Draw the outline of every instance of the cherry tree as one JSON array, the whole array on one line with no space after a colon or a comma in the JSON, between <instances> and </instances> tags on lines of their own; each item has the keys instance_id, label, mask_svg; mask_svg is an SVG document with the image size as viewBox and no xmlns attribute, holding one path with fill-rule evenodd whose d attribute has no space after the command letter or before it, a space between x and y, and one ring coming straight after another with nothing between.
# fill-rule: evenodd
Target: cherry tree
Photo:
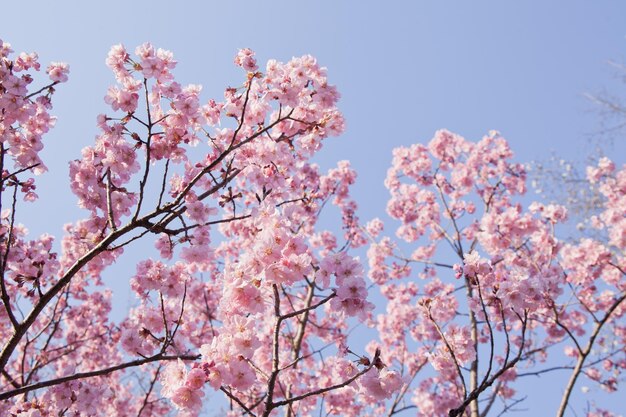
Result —
<instances>
[{"instance_id":1,"label":"cherry tree","mask_svg":"<svg viewBox=\"0 0 626 417\"><path fill-rule=\"evenodd\" d=\"M38 87L32 74L41 69L35 53L15 55L8 43L0 43L0 133L2 174L0 232L1 307L0 312L0 414L11 416L164 416L222 412L229 416L386 416L401 415L479 417L509 411L517 405L516 381L559 369L570 372L556 416L565 416L577 380L584 377L611 391L617 390L625 366L626 260L626 170L605 159L587 170L589 181L597 184L604 197L602 213L590 220L608 238L563 244L555 234L567 215L564 207L535 203L522 207L526 176L523 166L514 162L506 141L495 131L475 143L442 129L428 144L395 149L386 182L391 194L388 205L389 223L398 225L394 238L385 234L383 220L360 221L350 188L357 176L346 160L324 173L312 160L327 137L340 135L345 125L337 106L339 94L313 56L304 56L285 63L271 60L260 71L253 52L243 48L234 59L245 75L239 87L226 89L222 100L202 100L200 85L180 85L172 75L176 64L172 53L143 43L131 53L122 45L113 46L106 60L117 81L105 94L110 113L98 116L99 136L69 165L70 185L86 217L68 225L59 244L49 235L30 237L18 206L37 200L35 176L47 170L39 155L43 136L55 124L50 112L55 88L68 79L69 67L61 62L47 66L48 83ZM112 321L107 269L132 245L142 245L148 253L125 278L138 301L122 321ZM320 213L329 209L341 215L341 229L337 234L319 227ZM354 340L363 322L378 333L367 346ZM608 410L592 409L588 416L613 416ZM211 406L219 395L226 401Z\"/></svg>"},{"instance_id":2,"label":"cherry tree","mask_svg":"<svg viewBox=\"0 0 626 417\"><path fill-rule=\"evenodd\" d=\"M387 300L386 313L378 316L377 323L385 363L397 363L405 380L414 381L395 395L389 414L415 406L419 415L487 416L495 404L501 404L500 412L514 408L519 400L516 396L515 382L520 378L561 370L571 371L556 416L564 416L576 382L583 375L609 391L615 391L626 363L624 348L626 299L624 252L626 241L626 168L619 170L607 158L587 169L588 181L597 184L604 197L603 211L590 221L608 237L604 240L583 239L573 245L560 242L555 234L559 224L566 220L566 210L563 206L532 203L526 210L514 199L525 192L525 172L522 165L511 162L512 153L504 139L494 131L475 144L447 131L439 131L427 146L419 144L396 150L386 181L392 196L388 205L388 214L401 222L395 235L412 247L381 235L382 221L375 220L366 227L373 242L368 253L371 279L378 284ZM447 249L449 262L438 261L436 257ZM418 380L428 366L438 372ZM594 415L614 415L602 410Z\"/></svg>"}]
</instances>

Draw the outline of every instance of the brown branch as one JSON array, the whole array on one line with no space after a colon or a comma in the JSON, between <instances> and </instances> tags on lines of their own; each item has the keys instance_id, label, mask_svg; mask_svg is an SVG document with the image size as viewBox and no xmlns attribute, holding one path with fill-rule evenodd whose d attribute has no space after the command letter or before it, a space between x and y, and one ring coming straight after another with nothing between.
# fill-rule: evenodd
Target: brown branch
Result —
<instances>
[{"instance_id":1,"label":"brown branch","mask_svg":"<svg viewBox=\"0 0 626 417\"><path fill-rule=\"evenodd\" d=\"M536 371L532 371L521 373L517 373L516 376L517 378L529 376L534 376L539 377L543 374L559 370L574 370L576 366L572 365L563 365L561 366L557 366L546 368ZM605 355L600 356L594 360L585 364L582 369L585 369L597 365L614 356L623 353L623 347L619 346L618 348L610 352Z\"/></svg>"},{"instance_id":2,"label":"brown branch","mask_svg":"<svg viewBox=\"0 0 626 417\"><path fill-rule=\"evenodd\" d=\"M306 310L300 320L299 318L299 324L295 338L292 344L292 360L294 369L298 366L298 360L307 325L309 318L309 310ZM305 310L311 307L315 291L314 292L315 286L314 281L308 281L308 285L307 294L305 300ZM292 385L290 384L287 388L285 395L286 400L287 399L291 398L291 391ZM293 411L290 405L287 411L287 417L293 417Z\"/></svg>"},{"instance_id":3,"label":"brown branch","mask_svg":"<svg viewBox=\"0 0 626 417\"><path fill-rule=\"evenodd\" d=\"M278 291L277 285L273 284L272 286L274 298L274 314L276 322L274 327L272 347L272 371L268 383L266 403L265 409L261 417L268 417L275 406L273 402L274 389L278 375L280 371L279 344L280 330L280 326L283 320L283 318L280 313L280 297Z\"/></svg>"},{"instance_id":4,"label":"brown branch","mask_svg":"<svg viewBox=\"0 0 626 417\"><path fill-rule=\"evenodd\" d=\"M524 313L524 318L518 315L522 324L522 338L519 350L517 355L511 362L505 362L500 370L492 375L492 377L476 389L471 391L463 403L455 409L451 409L448 413L449 417L457 417L463 415L464 411L471 403L476 401L481 393L483 392L495 382L502 374L516 365L522 357L522 355L525 343L525 336L527 320L527 312Z\"/></svg>"},{"instance_id":5,"label":"brown branch","mask_svg":"<svg viewBox=\"0 0 626 417\"><path fill-rule=\"evenodd\" d=\"M301 309L290 313L285 314L281 316L281 321L288 318L294 317L301 314L309 312L309 311L317 309L317 308L326 303L336 296L336 294L333 289L333 292L320 301L307 307Z\"/></svg>"},{"instance_id":6,"label":"brown branch","mask_svg":"<svg viewBox=\"0 0 626 417\"><path fill-rule=\"evenodd\" d=\"M207 173L211 171L216 167L231 153L260 136L266 131L270 130L285 119L283 118L278 118L276 120L240 142L230 146L223 152L210 164L201 170L187 185L176 198L172 203L172 206L179 204L198 181ZM206 193L199 195L199 199L206 197ZM288 117L293 111L292 109L286 117Z\"/></svg>"},{"instance_id":7,"label":"brown branch","mask_svg":"<svg viewBox=\"0 0 626 417\"><path fill-rule=\"evenodd\" d=\"M485 320L488 327L490 340L490 348L489 357L488 368L480 384L480 387L486 382L490 375L492 369L495 350L494 332L491 324L482 293L480 282L477 276L477 285L478 293L481 305L481 310L485 316ZM475 353L478 355L478 352Z\"/></svg>"},{"instance_id":8,"label":"brown branch","mask_svg":"<svg viewBox=\"0 0 626 417\"><path fill-rule=\"evenodd\" d=\"M181 307L180 312L173 331L172 332L171 336L167 343L163 348L162 352L164 352L167 345L175 343L174 342L174 338L183 321L183 317L185 306L187 291L187 284L185 281L184 285L184 289L182 298L181 303Z\"/></svg>"},{"instance_id":9,"label":"brown branch","mask_svg":"<svg viewBox=\"0 0 626 417\"><path fill-rule=\"evenodd\" d=\"M413 408L415 406L405 406L398 409L396 408L400 403L406 393L409 389L413 381L417 375L428 361L423 361L420 365L412 374L410 380L406 382L400 391L396 396L388 413L386 417L391 417L395 414L399 413L407 409Z\"/></svg>"},{"instance_id":10,"label":"brown branch","mask_svg":"<svg viewBox=\"0 0 626 417\"><path fill-rule=\"evenodd\" d=\"M239 122L237 127L233 134L229 148L231 148L235 142L238 134L243 126L244 123L246 110L249 99L249 95L251 90L253 78L250 78L247 83L246 92L244 102L242 106L241 119L237 122Z\"/></svg>"},{"instance_id":11,"label":"brown branch","mask_svg":"<svg viewBox=\"0 0 626 417\"><path fill-rule=\"evenodd\" d=\"M155 372L155 374L151 381L149 388L145 395L144 400L141 407L138 412L137 417L141 417L141 415L145 408L148 404L149 400L149 398L153 390L159 375L162 366L160 365L159 365Z\"/></svg>"},{"instance_id":12,"label":"brown branch","mask_svg":"<svg viewBox=\"0 0 626 417\"><path fill-rule=\"evenodd\" d=\"M573 334L568 327L563 324L559 319L559 314L556 308L553 304L552 309L554 313L554 318L555 324L556 324L564 330L568 335L575 345L579 354L581 355L583 354L583 350L575 336Z\"/></svg>"},{"instance_id":13,"label":"brown branch","mask_svg":"<svg viewBox=\"0 0 626 417\"><path fill-rule=\"evenodd\" d=\"M509 332L507 326L506 318L504 313L504 309L502 304L502 300L498 298L499 307L503 325L503 330L505 335L506 347L505 353L505 358L504 362L506 363L508 360L511 350Z\"/></svg>"},{"instance_id":14,"label":"brown branch","mask_svg":"<svg viewBox=\"0 0 626 417\"><path fill-rule=\"evenodd\" d=\"M17 184L14 188L12 199L11 218L8 232L8 236L6 240L6 245L1 262L0 269L0 295L6 312L12 325L16 331L19 327L19 323L15 316L10 303L10 297L7 289L5 279L8 260L10 249L12 245L15 218L15 214L17 201L16 194L17 196ZM4 366L0 366L0 369L4 370Z\"/></svg>"},{"instance_id":15,"label":"brown branch","mask_svg":"<svg viewBox=\"0 0 626 417\"><path fill-rule=\"evenodd\" d=\"M148 363L159 361L179 360L178 359L195 361L201 357L198 355L184 355L170 356L160 353L151 357L143 358L106 368L88 372L77 373L63 377L40 382L21 387L4 393L0 393L0 401L35 390L47 387L58 385L70 381L106 375L126 368L135 367Z\"/></svg>"},{"instance_id":16,"label":"brown branch","mask_svg":"<svg viewBox=\"0 0 626 417\"><path fill-rule=\"evenodd\" d=\"M14 379L6 370L2 370L1 373L9 382L14 388L20 388L21 385L16 381Z\"/></svg>"},{"instance_id":17,"label":"brown branch","mask_svg":"<svg viewBox=\"0 0 626 417\"><path fill-rule=\"evenodd\" d=\"M111 230L114 231L116 230L113 208L112 207L112 186L111 173L110 169L107 169L106 178L107 178L106 189L106 195L107 215L107 219Z\"/></svg>"},{"instance_id":18,"label":"brown branch","mask_svg":"<svg viewBox=\"0 0 626 417\"><path fill-rule=\"evenodd\" d=\"M256 416L242 401L227 390L222 386L221 388L220 386L220 390L226 394L228 398L237 403L240 407L244 409L245 412L253 417L257 417Z\"/></svg>"},{"instance_id":19,"label":"brown branch","mask_svg":"<svg viewBox=\"0 0 626 417\"><path fill-rule=\"evenodd\" d=\"M504 416L507 412L512 411L518 411L513 409L516 405L526 400L527 396L524 397L519 399L517 399L513 400L513 402L509 404L504 403L506 404L502 410L496 417Z\"/></svg>"},{"instance_id":20,"label":"brown branch","mask_svg":"<svg viewBox=\"0 0 626 417\"><path fill-rule=\"evenodd\" d=\"M450 209L446 200L442 189L438 181L435 181L436 188L438 189L441 201L443 202L445 209L449 216L451 220L456 233L456 237L455 241L458 245L454 245L457 253L462 260L463 258L463 253L464 253L461 241L461 234L455 219L454 214Z\"/></svg>"},{"instance_id":21,"label":"brown branch","mask_svg":"<svg viewBox=\"0 0 626 417\"><path fill-rule=\"evenodd\" d=\"M476 316L473 310L470 307L470 316L471 334L472 342L476 357L472 362L470 368L470 392L476 392L479 387L478 383L479 361L478 326ZM471 417L479 417L478 402L474 400L468 403L470 407L470 413ZM467 291L466 289L468 301L473 297L472 290L470 281L467 277L465 278ZM467 394L466 390L464 396L465 398Z\"/></svg>"},{"instance_id":22,"label":"brown branch","mask_svg":"<svg viewBox=\"0 0 626 417\"><path fill-rule=\"evenodd\" d=\"M502 387L502 381L498 381L495 388L494 389L492 394L480 415L480 417L486 417L491 409L498 395L498 390L499 392L501 385Z\"/></svg>"},{"instance_id":23,"label":"brown branch","mask_svg":"<svg viewBox=\"0 0 626 417\"><path fill-rule=\"evenodd\" d=\"M12 177L15 177L21 173L32 169L37 167L37 166L41 165L40 163L37 163L30 165L20 169L1 178L0 179L0 184L4 183L6 181ZM16 177L15 181L18 181Z\"/></svg>"},{"instance_id":24,"label":"brown branch","mask_svg":"<svg viewBox=\"0 0 626 417\"><path fill-rule=\"evenodd\" d=\"M596 339L602 328L610 319L612 314L626 298L626 293L623 293L611 306L607 311L605 315L596 325L584 350L580 352L578 360L566 387L557 413L557 417L563 417L565 413L570 397L577 379L582 371L585 361L591 352Z\"/></svg>"},{"instance_id":25,"label":"brown branch","mask_svg":"<svg viewBox=\"0 0 626 417\"><path fill-rule=\"evenodd\" d=\"M77 260L73 264L49 290L40 297L24 320L15 329L10 338L6 341L0 354L0 370L5 369L9 359L20 341L47 305L71 280L75 275L83 269L86 264L101 253L106 251L110 244L122 236L131 231L138 226L135 222L129 224L112 232L108 235L95 246ZM146 219L156 216L159 212L154 212L144 217Z\"/></svg>"},{"instance_id":26,"label":"brown branch","mask_svg":"<svg viewBox=\"0 0 626 417\"><path fill-rule=\"evenodd\" d=\"M139 191L138 202L132 219L136 220L139 216L144 197L145 187L147 183L150 169L151 157L151 149L152 127L153 127L150 108L150 104L148 92L147 79L144 77L143 82L144 92L148 122L146 125L147 130L146 149L146 154L144 171L143 176L139 183L140 187Z\"/></svg>"},{"instance_id":27,"label":"brown branch","mask_svg":"<svg viewBox=\"0 0 626 417\"><path fill-rule=\"evenodd\" d=\"M275 408L276 408L296 402L309 397L318 395L344 387L350 384L363 375L369 371L374 365L376 361L372 361L372 363L349 379L341 383L324 388L321 388L292 398L288 400L284 400L273 403Z\"/></svg>"},{"instance_id":28,"label":"brown branch","mask_svg":"<svg viewBox=\"0 0 626 417\"><path fill-rule=\"evenodd\" d=\"M274 391L277 381L278 375L281 371L279 357L279 347L280 327L283 321L289 318L303 314L307 317L309 312L317 308L326 303L336 296L335 291L317 303L308 305L301 309L285 314L280 314L280 297L278 292L278 288L275 283L273 286L274 302L274 315L276 319L274 330L272 346L273 351L272 356L272 371L269 378L268 383L267 395L265 409L261 417L268 417L273 409L280 406L273 402ZM313 289L311 286L310 298L309 303L311 302ZM301 322L306 323L307 319L303 318ZM287 400L284 405L292 403ZM304 335L304 330L302 330L301 339ZM291 363L298 363L296 361Z\"/></svg>"},{"instance_id":29,"label":"brown branch","mask_svg":"<svg viewBox=\"0 0 626 417\"><path fill-rule=\"evenodd\" d=\"M173 201L160 207L138 219L129 222L126 226L110 232L104 239L76 261L50 289L42 295L23 322L16 327L14 333L5 343L0 355L0 370L4 369L10 357L20 341L46 306L71 280L75 275L83 269L86 264L101 253L109 249L111 244L121 237L127 234L139 226L143 226L155 217L167 212L171 212L172 208L180 204L193 187L204 175L212 170L226 158L232 152L250 142L285 119L279 118L239 143L234 144L221 154L210 164L201 170L189 183ZM202 199L206 197L211 190L201 195ZM292 109L286 118L294 111Z\"/></svg>"},{"instance_id":30,"label":"brown branch","mask_svg":"<svg viewBox=\"0 0 626 417\"><path fill-rule=\"evenodd\" d=\"M170 159L167 159L165 164L164 171L162 179L161 188L157 204L157 207L161 207L162 202L166 187L167 177L169 171L169 167Z\"/></svg>"},{"instance_id":31,"label":"brown branch","mask_svg":"<svg viewBox=\"0 0 626 417\"><path fill-rule=\"evenodd\" d=\"M59 83L59 81L55 81L51 83L28 95L24 97L26 98L24 99L29 99L34 96L46 90L51 88Z\"/></svg>"},{"instance_id":32,"label":"brown branch","mask_svg":"<svg viewBox=\"0 0 626 417\"><path fill-rule=\"evenodd\" d=\"M467 398L467 390L466 383L461 370L460 366L453 349L449 343L443 332L441 328L432 316L432 314L429 307L427 307L428 317L432 322L436 329L439 335L443 341L453 361L458 375L460 379L463 390L463 395L464 399Z\"/></svg>"}]
</instances>

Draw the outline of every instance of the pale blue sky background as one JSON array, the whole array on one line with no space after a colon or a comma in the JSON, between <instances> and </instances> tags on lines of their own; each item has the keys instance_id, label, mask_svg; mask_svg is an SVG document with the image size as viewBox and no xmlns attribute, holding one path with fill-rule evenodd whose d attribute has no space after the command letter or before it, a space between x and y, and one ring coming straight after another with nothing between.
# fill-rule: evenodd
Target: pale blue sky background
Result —
<instances>
[{"instance_id":1,"label":"pale blue sky background","mask_svg":"<svg viewBox=\"0 0 626 417\"><path fill-rule=\"evenodd\" d=\"M55 100L55 113L60 118L56 129L47 138L45 154L51 172L40 184L57 183L49 208L62 211L68 221L77 214L67 211L66 161L79 156L79 149L91 142L96 132L95 115L107 110L102 98L113 79L103 60L112 44L121 42L131 49L145 40L173 51L179 63L176 73L181 81L204 85L204 97L222 97L223 87L240 83L242 73L231 64L237 48L253 47L261 63L270 58L285 60L308 52L329 68L329 77L342 93L341 107L347 119L347 132L340 138L327 143L321 162L328 166L340 159L350 159L361 177L356 191L387 197L382 184L393 146L428 140L437 129L445 127L469 138L478 139L490 129L498 129L510 142L520 162L543 158L552 150L567 158L579 157L588 135L599 128L598 119L584 93L609 88L618 94L625 89L614 78L607 60L623 61L626 56L626 2L536 1L409 2L333 1L302 2L286 1L181 2L185 7L162 1L52 2L30 1L25 12L23 2L4 3L0 37L12 43L15 50L37 50L43 62L62 60L71 63L71 82L60 87ZM384 207L383 198L375 198L363 205L363 216L377 215Z\"/></svg>"},{"instance_id":2,"label":"pale blue sky background","mask_svg":"<svg viewBox=\"0 0 626 417\"><path fill-rule=\"evenodd\" d=\"M582 94L606 89L624 97L624 85L615 80L607 60L626 61L626 2L618 1L404 1L389 2L355 1L195 1L115 1L54 1L2 2L0 38L13 44L15 51L38 51L42 62L63 61L71 63L70 83L59 87L54 110L59 119L56 129L46 137L44 157L51 172L38 180L41 202L23 209L24 219L37 215L39 221L27 224L34 233L49 232L59 236L62 225L81 216L68 189L67 161L79 157L80 148L90 144L96 134L95 115L107 110L102 99L113 77L103 63L111 44L123 43L130 49L145 41L173 51L179 63L175 72L182 83L202 83L205 97L221 98L224 87L241 83L242 73L231 64L238 47L254 48L260 62L310 53L329 69L329 78L342 92L341 108L347 120L347 131L342 137L328 141L318 161L327 168L341 159L350 159L360 175L354 194L360 202L362 219L383 215L388 194L382 184L394 147L431 139L435 130L445 127L474 140L494 128L507 137L520 162L546 158L552 150L566 158L582 158L588 149L587 138L600 128L599 118ZM534 410L515 415L554 415L556 397L542 396L546 409L535 399L523 405ZM616 162L626 163L624 139L612 154ZM544 377L540 384L559 384ZM578 399L580 416L585 399Z\"/></svg>"}]
</instances>

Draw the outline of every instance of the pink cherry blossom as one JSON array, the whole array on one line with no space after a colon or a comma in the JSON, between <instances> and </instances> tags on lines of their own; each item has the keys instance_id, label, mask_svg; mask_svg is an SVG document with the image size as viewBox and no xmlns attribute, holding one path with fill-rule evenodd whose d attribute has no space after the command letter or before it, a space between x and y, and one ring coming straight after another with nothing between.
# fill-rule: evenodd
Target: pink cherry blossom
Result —
<instances>
[{"instance_id":1,"label":"pink cherry blossom","mask_svg":"<svg viewBox=\"0 0 626 417\"><path fill-rule=\"evenodd\" d=\"M68 81L69 65L65 63L57 62L53 62L48 66L46 71L52 81L56 82L60 82L60 83Z\"/></svg>"},{"instance_id":2,"label":"pink cherry blossom","mask_svg":"<svg viewBox=\"0 0 626 417\"><path fill-rule=\"evenodd\" d=\"M626 363L622 348L625 342L626 167L604 157L587 170L587 185L598 192L597 210L588 222L598 234L578 239L562 238L569 216L565 206L525 200L526 172L503 137L494 130L474 142L447 130L438 130L430 141L396 148L384 184L388 188L387 219L362 220L352 192L358 174L346 160L325 171L314 160L328 139L343 132L345 124L337 105L340 95L317 60L309 55L258 65L252 49L239 50L234 63L244 71L218 98L206 98L201 85L177 82L174 54L146 42L133 50L116 44L105 59L115 78L104 99L110 110L96 118L97 136L69 165L70 186L84 217L66 225L58 245L52 235L30 236L18 202L35 200L39 191L35 176L47 171L41 156L45 137L56 121L51 114L56 85L68 80L69 65L54 62L47 67L48 84L34 89L41 64L36 53L13 54L10 44L0 41L0 127L3 209L0 213L0 299L0 416L172 415L193 416L215 413L213 398L223 395L231 408L224 415L284 415L390 416L405 411L420 416L476 416L506 411L517 404L523 376L538 376L555 369L569 373L572 382L563 388L557 416L562 417L581 381L610 393L619 390ZM120 318L111 314L119 295L107 287L114 280L128 282L134 299ZM612 412L589 406L588 416L611 416ZM133 258L135 272L123 271L124 260ZM335 223L339 233L322 228Z\"/></svg>"}]
</instances>

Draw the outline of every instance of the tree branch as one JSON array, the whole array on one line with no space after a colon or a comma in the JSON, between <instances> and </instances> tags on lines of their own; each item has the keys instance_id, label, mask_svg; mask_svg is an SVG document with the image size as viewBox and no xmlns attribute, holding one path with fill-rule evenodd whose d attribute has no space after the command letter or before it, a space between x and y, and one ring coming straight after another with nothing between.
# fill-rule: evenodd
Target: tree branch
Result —
<instances>
[{"instance_id":1,"label":"tree branch","mask_svg":"<svg viewBox=\"0 0 626 417\"><path fill-rule=\"evenodd\" d=\"M160 353L151 357L139 359L103 369L87 372L78 373L59 378L48 380L25 386L9 391L0 394L0 401L35 390L56 385L75 380L99 376L107 375L116 371L153 362L160 361L178 360L178 359L195 361L201 357L198 355L184 355L170 356Z\"/></svg>"}]
</instances>

